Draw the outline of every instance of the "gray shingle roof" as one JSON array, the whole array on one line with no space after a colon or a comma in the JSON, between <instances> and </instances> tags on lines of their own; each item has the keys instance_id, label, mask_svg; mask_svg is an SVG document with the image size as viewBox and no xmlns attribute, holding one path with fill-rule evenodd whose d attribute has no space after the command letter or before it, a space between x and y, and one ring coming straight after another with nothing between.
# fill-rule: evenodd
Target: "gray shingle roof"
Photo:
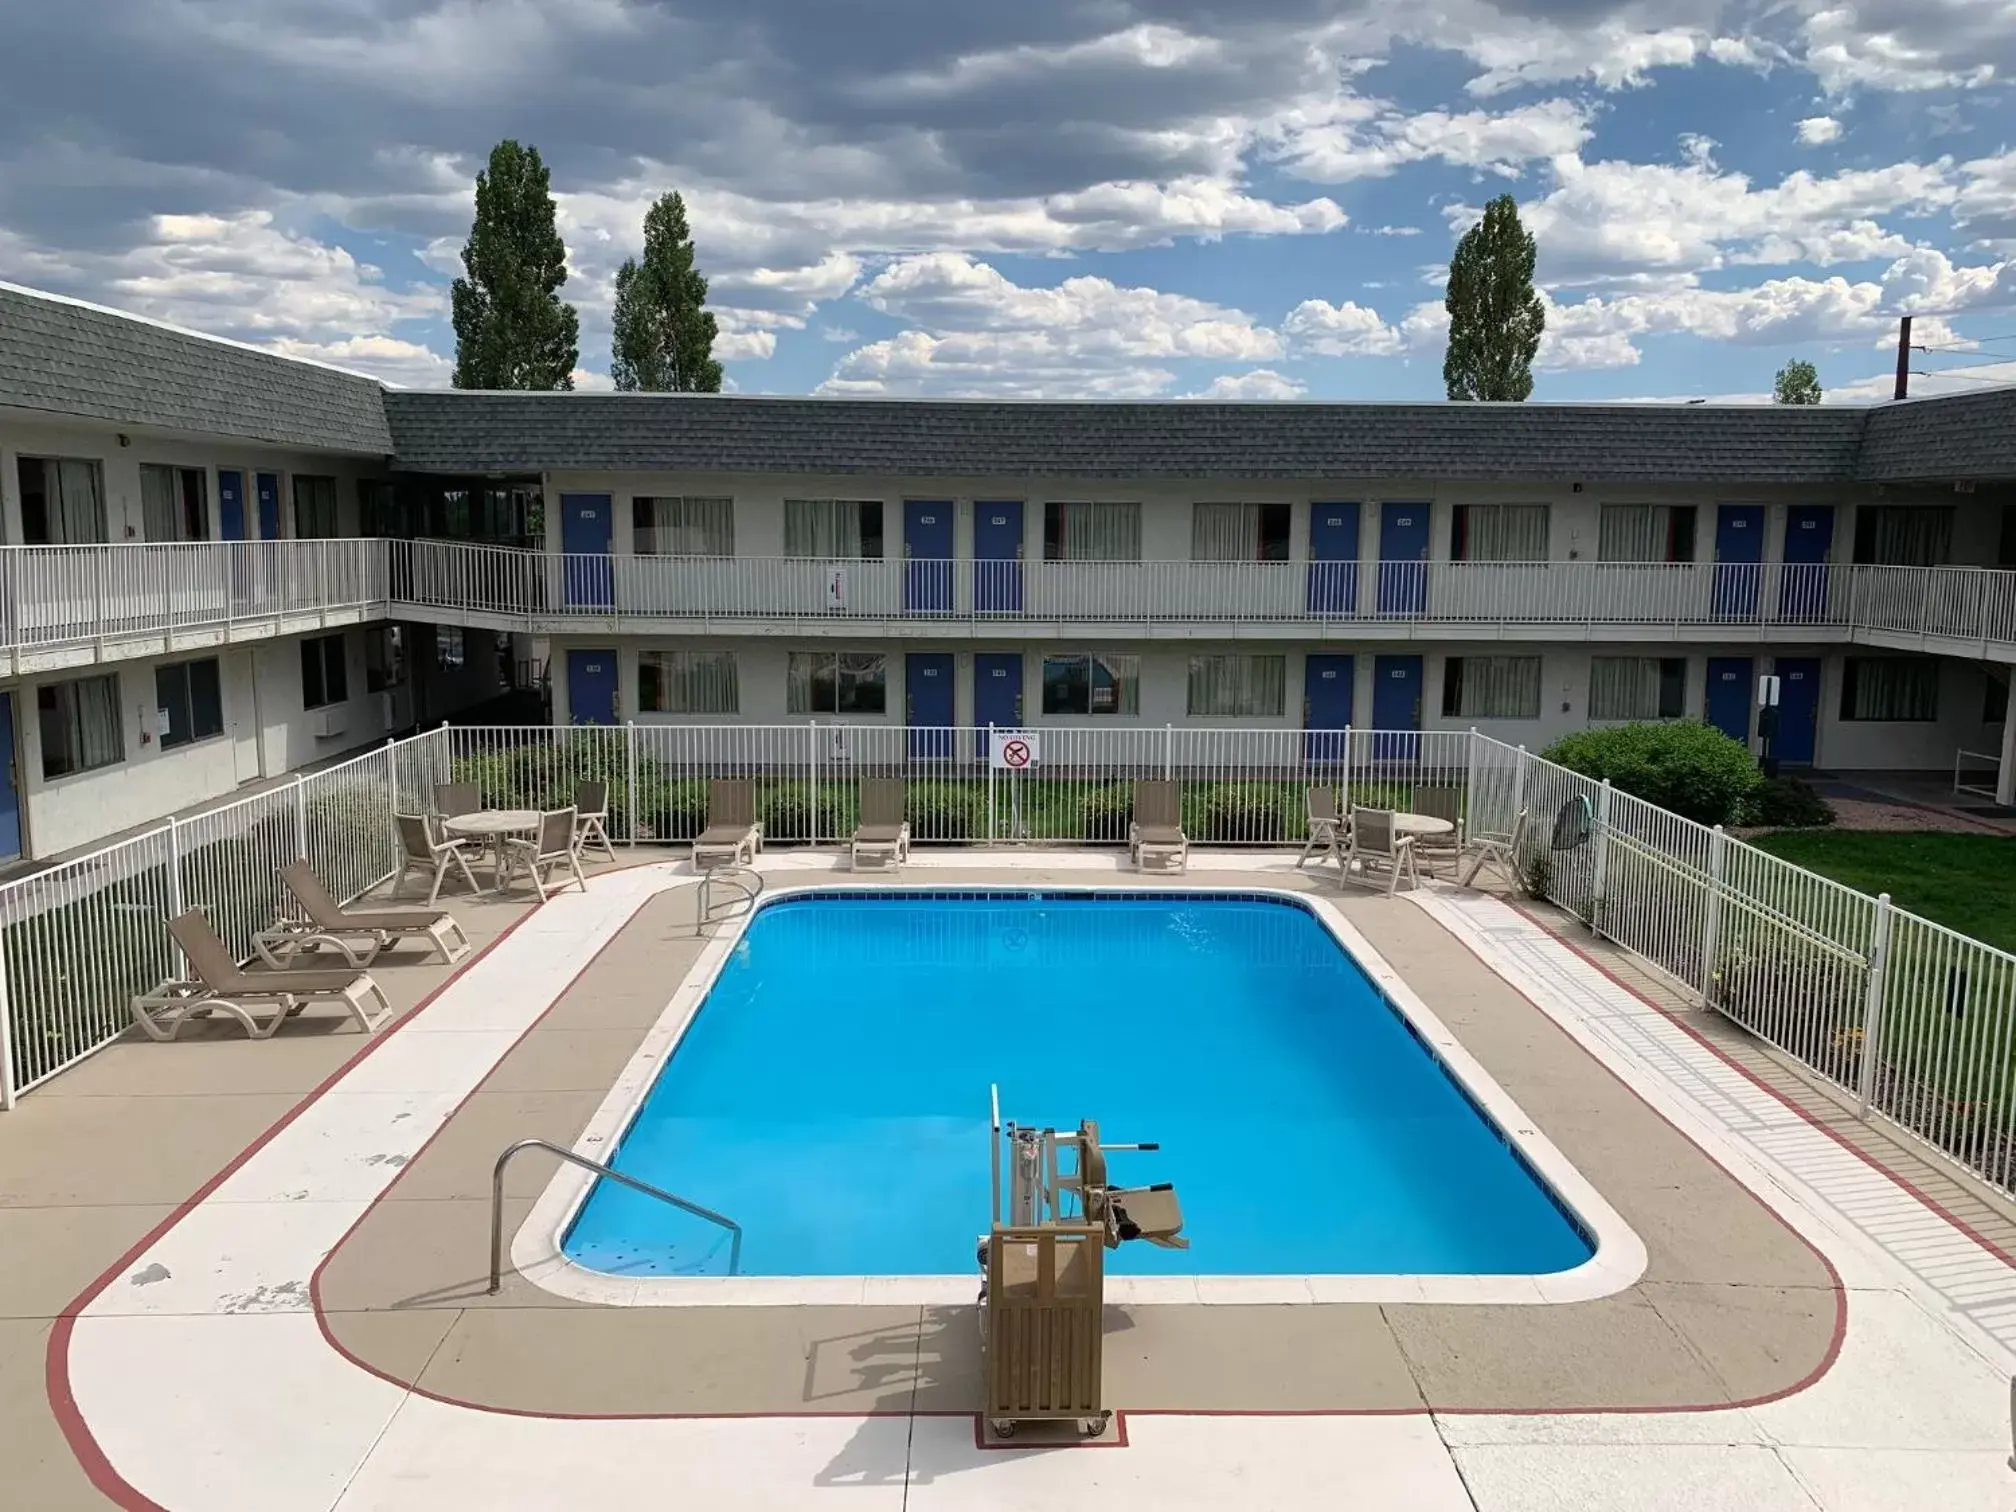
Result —
<instances>
[{"instance_id":1,"label":"gray shingle roof","mask_svg":"<svg viewBox=\"0 0 2016 1512\"><path fill-rule=\"evenodd\" d=\"M399 466L424 471L655 470L978 477L1302 479L1388 477L1451 479L1576 478L1614 482L1825 482L1852 479L1864 412L1837 407L1397 404L1075 404L841 400L661 395L388 392L384 397Z\"/></svg>"},{"instance_id":2,"label":"gray shingle roof","mask_svg":"<svg viewBox=\"0 0 2016 1512\"><path fill-rule=\"evenodd\" d=\"M311 363L296 361L11 286L0 285L0 405L124 424L245 438L309 449L388 456L393 447L377 381Z\"/></svg>"},{"instance_id":3,"label":"gray shingle roof","mask_svg":"<svg viewBox=\"0 0 2016 1512\"><path fill-rule=\"evenodd\" d=\"M1860 455L1858 476L1871 481L1898 481L1920 479L2016 478L2016 386L1886 405L1870 410Z\"/></svg>"}]
</instances>

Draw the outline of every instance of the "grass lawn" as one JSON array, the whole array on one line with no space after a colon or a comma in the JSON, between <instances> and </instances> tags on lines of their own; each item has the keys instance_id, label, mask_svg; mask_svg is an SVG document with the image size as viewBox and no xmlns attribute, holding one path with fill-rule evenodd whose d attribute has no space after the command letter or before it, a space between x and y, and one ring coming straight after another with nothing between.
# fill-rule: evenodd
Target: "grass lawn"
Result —
<instances>
[{"instance_id":1,"label":"grass lawn","mask_svg":"<svg viewBox=\"0 0 2016 1512\"><path fill-rule=\"evenodd\" d=\"M1870 894L1889 892L1893 904L2002 949L2016 952L2016 838L1981 834L1810 830L1781 832L1759 837L1752 843L1784 859Z\"/></svg>"}]
</instances>

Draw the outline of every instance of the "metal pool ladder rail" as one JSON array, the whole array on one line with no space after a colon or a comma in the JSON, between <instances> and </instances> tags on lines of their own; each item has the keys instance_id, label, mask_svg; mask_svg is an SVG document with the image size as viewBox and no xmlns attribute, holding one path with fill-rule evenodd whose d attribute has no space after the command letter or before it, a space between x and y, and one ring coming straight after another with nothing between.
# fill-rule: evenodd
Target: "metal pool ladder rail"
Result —
<instances>
[{"instance_id":1,"label":"metal pool ladder rail","mask_svg":"<svg viewBox=\"0 0 2016 1512\"><path fill-rule=\"evenodd\" d=\"M765 884L764 876L750 867L727 867L707 870L701 873L698 885L695 935L700 935L709 926L745 916L753 910ZM713 915L712 886L717 882L725 883L738 894L727 901L727 910L717 916Z\"/></svg>"},{"instance_id":2,"label":"metal pool ladder rail","mask_svg":"<svg viewBox=\"0 0 2016 1512\"><path fill-rule=\"evenodd\" d=\"M493 1168L489 1294L497 1295L501 1288L503 1248L502 1202L505 1172L511 1159L526 1149L537 1148L722 1227L731 1233L729 1275L738 1274L743 1232L740 1225L721 1214L612 1169L606 1165L543 1139L532 1138L515 1142L501 1152Z\"/></svg>"}]
</instances>

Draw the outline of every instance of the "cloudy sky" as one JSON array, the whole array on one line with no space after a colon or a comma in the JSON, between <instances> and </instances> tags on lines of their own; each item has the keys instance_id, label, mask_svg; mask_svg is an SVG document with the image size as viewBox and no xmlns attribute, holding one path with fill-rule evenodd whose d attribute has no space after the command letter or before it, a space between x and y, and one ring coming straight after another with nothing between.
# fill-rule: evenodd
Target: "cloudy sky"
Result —
<instances>
[{"instance_id":1,"label":"cloudy sky","mask_svg":"<svg viewBox=\"0 0 2016 1512\"><path fill-rule=\"evenodd\" d=\"M716 350L741 391L1066 397L1439 398L1442 273L1456 237L1491 195L1512 191L1540 242L1539 277L1551 308L1536 398L1757 396L1788 357L1814 360L1833 400L1887 397L1897 315L1917 315L1917 368L1966 371L1918 389L2016 380L2016 0L746 0L63 0L0 7L0 276L417 385L446 385L453 351L446 296L471 215L473 173L499 136L536 143L551 166L582 324L581 387L605 386L613 270L640 243L643 208L666 188L684 191L725 336Z\"/></svg>"}]
</instances>

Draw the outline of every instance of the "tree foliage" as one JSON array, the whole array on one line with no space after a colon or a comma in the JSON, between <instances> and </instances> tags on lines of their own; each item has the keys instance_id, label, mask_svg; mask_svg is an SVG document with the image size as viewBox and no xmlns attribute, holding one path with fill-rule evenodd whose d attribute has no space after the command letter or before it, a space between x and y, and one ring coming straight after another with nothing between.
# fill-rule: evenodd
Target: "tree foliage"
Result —
<instances>
[{"instance_id":1,"label":"tree foliage","mask_svg":"<svg viewBox=\"0 0 2016 1512\"><path fill-rule=\"evenodd\" d=\"M548 172L537 149L507 138L492 148L486 169L477 174L475 218L462 255L467 277L456 279L452 291L452 320L458 346L453 386L466 389L570 390L578 355L578 314L557 295L567 276L564 244L558 232Z\"/></svg>"},{"instance_id":2,"label":"tree foliage","mask_svg":"<svg viewBox=\"0 0 2016 1512\"><path fill-rule=\"evenodd\" d=\"M1537 244L1522 226L1513 196L1506 194L1491 200L1481 221L1462 236L1451 262L1445 298L1450 327L1443 374L1449 400L1524 401L1532 392L1531 366L1545 327L1545 310L1532 284Z\"/></svg>"},{"instance_id":3,"label":"tree foliage","mask_svg":"<svg viewBox=\"0 0 2016 1512\"><path fill-rule=\"evenodd\" d=\"M1823 393L1815 366L1810 361L1794 360L1786 363L1777 373L1774 384L1774 401L1779 404L1800 405L1816 405L1821 402Z\"/></svg>"},{"instance_id":4,"label":"tree foliage","mask_svg":"<svg viewBox=\"0 0 2016 1512\"><path fill-rule=\"evenodd\" d=\"M722 378L721 364L710 356L717 329L715 317L704 308L709 283L698 269L682 196L675 192L659 198L646 214L643 258L625 260L617 275L610 373L618 390L664 392L719 392Z\"/></svg>"}]
</instances>

